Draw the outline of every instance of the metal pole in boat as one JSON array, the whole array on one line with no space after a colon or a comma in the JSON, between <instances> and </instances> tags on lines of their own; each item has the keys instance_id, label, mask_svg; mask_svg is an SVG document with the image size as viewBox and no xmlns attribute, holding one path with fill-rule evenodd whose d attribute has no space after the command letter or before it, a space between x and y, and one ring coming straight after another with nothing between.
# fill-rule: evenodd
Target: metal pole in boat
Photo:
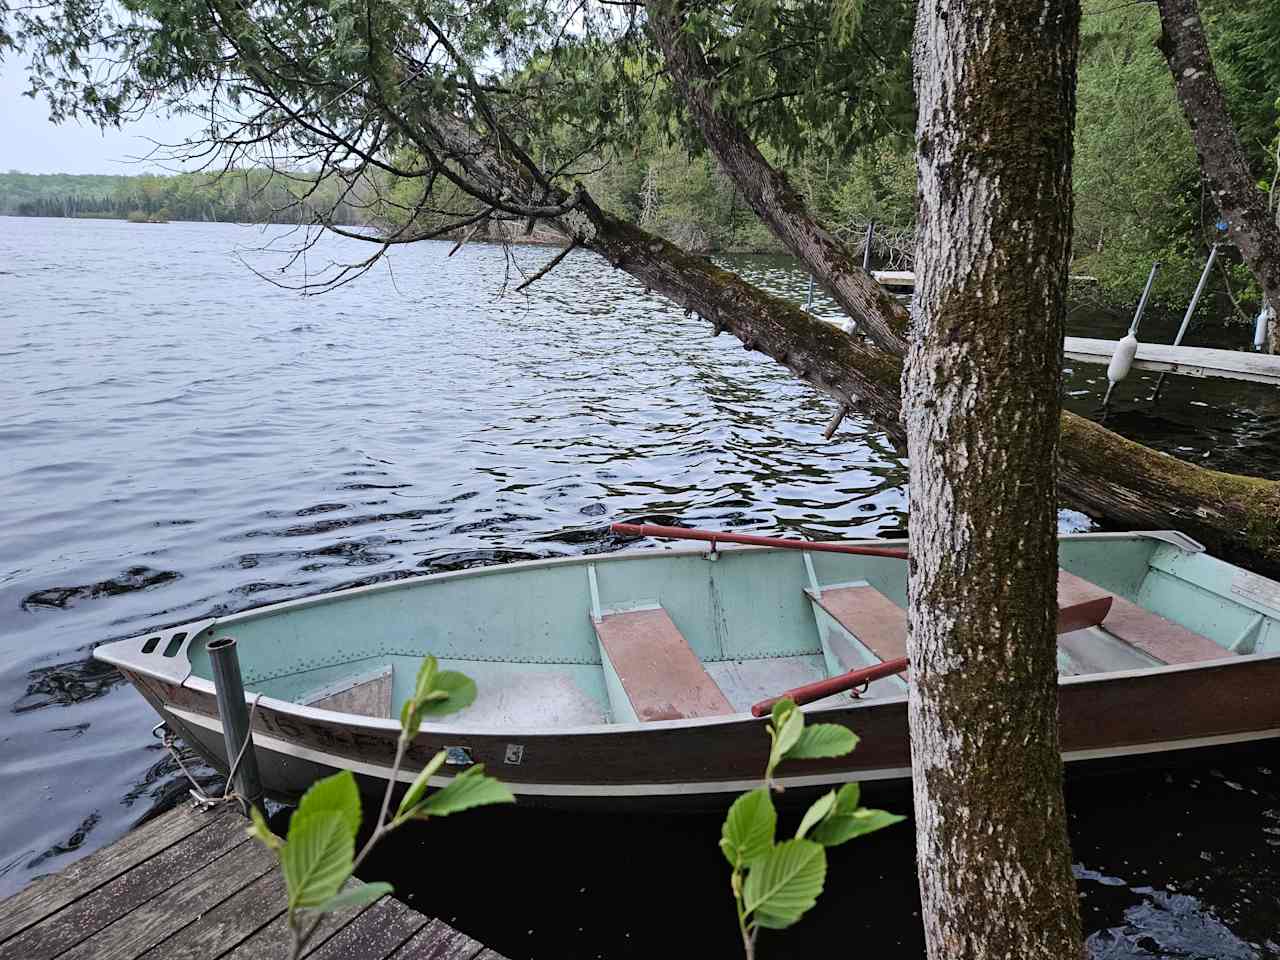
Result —
<instances>
[{"instance_id":1,"label":"metal pole in boat","mask_svg":"<svg viewBox=\"0 0 1280 960\"><path fill-rule=\"evenodd\" d=\"M1138 344L1136 336L1140 322L1146 307L1155 276L1162 265L1160 261L1155 261L1152 266L1141 297L1127 335L1118 342L1107 370L1109 384L1105 394L1102 408L1104 419L1108 409L1110 397L1116 384L1127 376L1136 353Z\"/></svg>"},{"instance_id":2,"label":"metal pole in boat","mask_svg":"<svg viewBox=\"0 0 1280 960\"><path fill-rule=\"evenodd\" d=\"M871 268L871 254L875 223L874 219L869 221L866 234L864 239L863 270L869 273Z\"/></svg>"},{"instance_id":3,"label":"metal pole in boat","mask_svg":"<svg viewBox=\"0 0 1280 960\"><path fill-rule=\"evenodd\" d=\"M255 752L252 743L242 678L234 637L222 637L209 642L206 647L210 660L219 716L222 724L229 769L232 775L234 788L247 814L249 805L262 806L263 790Z\"/></svg>"},{"instance_id":4,"label":"metal pole in boat","mask_svg":"<svg viewBox=\"0 0 1280 960\"><path fill-rule=\"evenodd\" d=\"M1189 327L1192 317L1204 290L1217 253L1218 244L1214 243L1211 247L1209 255L1205 266L1174 341L1173 346L1180 345ZM1167 373L1162 371L1158 378L1151 399L1152 404L1157 401Z\"/></svg>"}]
</instances>

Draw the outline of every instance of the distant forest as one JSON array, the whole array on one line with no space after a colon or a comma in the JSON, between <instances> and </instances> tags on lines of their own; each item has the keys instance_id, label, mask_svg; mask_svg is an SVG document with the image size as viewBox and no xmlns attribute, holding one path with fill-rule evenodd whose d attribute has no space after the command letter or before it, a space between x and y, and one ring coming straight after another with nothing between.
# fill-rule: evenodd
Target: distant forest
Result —
<instances>
[{"instance_id":1,"label":"distant forest","mask_svg":"<svg viewBox=\"0 0 1280 960\"><path fill-rule=\"evenodd\" d=\"M1084 0L1073 169L1075 191L1073 271L1097 276L1096 296L1113 305L1136 303L1154 259L1164 263L1152 290L1152 305L1180 313L1196 284L1209 246L1218 238L1215 208L1203 189L1196 153L1166 65L1152 39L1160 34L1155 5ZM779 245L709 154L670 139L667 118L655 110L640 126L639 145L625 150L602 146L599 155L583 159L583 181L599 204L695 252L779 252ZM327 211L341 194L336 181L321 183L301 209L294 200L311 186L261 169L223 175L91 176L0 174L0 213L53 216L294 223L310 217L310 208ZM910 267L915 225L915 143L906 135L866 145L850 159L837 159L819 145L786 154L764 148L804 196L810 209L844 240L859 246L869 220L876 220L874 263L889 268ZM1271 4L1203 0L1216 65L1253 172L1274 207L1280 207L1280 26ZM351 224L395 225L420 204L424 180L384 178L368 193L384 200L339 209L337 220ZM1216 259L1214 289L1229 295L1241 320L1248 322L1256 311L1260 290L1233 250ZM529 130L529 153L553 153L558 130ZM442 190L445 205L467 210L468 198ZM425 231L441 225L432 213L417 217Z\"/></svg>"},{"instance_id":2,"label":"distant forest","mask_svg":"<svg viewBox=\"0 0 1280 960\"><path fill-rule=\"evenodd\" d=\"M311 208L332 211L340 193L338 183L321 183L308 200L299 205L298 198L312 185L256 170L215 174L201 173L166 175L145 174L129 176L117 175L26 174L12 171L0 175L0 215L53 217L246 222L294 222L309 218ZM363 222L359 211L337 202L337 222L352 224Z\"/></svg>"}]
</instances>

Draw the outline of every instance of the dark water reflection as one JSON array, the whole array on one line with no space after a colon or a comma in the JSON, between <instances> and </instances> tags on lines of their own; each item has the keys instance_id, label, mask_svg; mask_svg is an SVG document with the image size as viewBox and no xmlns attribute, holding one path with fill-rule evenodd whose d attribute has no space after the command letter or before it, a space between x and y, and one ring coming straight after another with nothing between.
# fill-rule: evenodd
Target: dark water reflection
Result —
<instances>
[{"instance_id":1,"label":"dark water reflection","mask_svg":"<svg viewBox=\"0 0 1280 960\"><path fill-rule=\"evenodd\" d=\"M108 841L185 791L175 765L146 733L156 719L138 696L88 657L93 644L168 624L351 585L492 563L618 549L607 523L622 516L821 536L873 536L903 529L906 467L884 436L854 417L830 444L820 438L832 405L771 364L651 296L598 259L578 254L523 295L499 298L501 251L470 245L448 260L445 245L426 244L397 253L394 282L382 273L326 297L303 299L252 279L232 251L263 242L257 230L224 225L0 220L0 632L0 797L0 896ZM1146 773L1075 802L1077 854L1087 869L1124 879L1125 892L1081 876L1097 956L1134 956L1189 908L1186 896L1260 956L1279 955L1256 927L1277 921L1276 795L1255 760L1240 761L1193 789ZM450 836L504 875L455 876L444 893L429 876L400 887L426 910L449 907L482 940L506 936L522 923L531 885L548 892L537 938L504 944L511 956L641 956L642 930L675 921L619 904L624 888L602 856L610 849L638 879L660 866L676 892L669 913L716 931L722 905L715 822L698 819L571 820L522 812L512 821L460 820ZM1111 425L1170 452L1221 468L1280 474L1276 391L1171 377L1158 408L1140 400L1150 388L1138 379L1119 388ZM816 938L842 936L847 924L891 954L913 955L917 942L909 830L852 848L832 875L857 878L849 896L872 897L871 910L833 896L809 922ZM751 258L732 265L773 291L802 300L807 280L786 261ZM1102 368L1078 368L1065 378L1070 405L1086 413L1098 405L1105 382ZM1248 895L1188 881L1248 861L1259 877ZM1168 838L1189 821L1189 871L1167 868ZM1081 312L1075 332L1113 336L1125 321ZM1248 332L1236 327L1195 332L1218 343L1243 342ZM546 262L547 250L518 251L526 271ZM1172 329L1149 320L1150 339L1172 339ZM1064 513L1067 529L1088 522ZM1240 792L1216 783L1255 784ZM768 954L788 955L783 939Z\"/></svg>"}]
</instances>

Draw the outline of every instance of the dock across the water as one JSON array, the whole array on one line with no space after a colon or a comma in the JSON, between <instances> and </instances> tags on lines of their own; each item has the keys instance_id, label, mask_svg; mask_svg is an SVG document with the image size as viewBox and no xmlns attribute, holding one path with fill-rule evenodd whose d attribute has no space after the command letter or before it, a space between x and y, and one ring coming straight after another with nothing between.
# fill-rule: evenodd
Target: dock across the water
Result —
<instances>
[{"instance_id":1,"label":"dock across the water","mask_svg":"<svg viewBox=\"0 0 1280 960\"><path fill-rule=\"evenodd\" d=\"M57 874L37 880L0 905L0 960L53 960L57 958L123 960L287 960L292 942L286 925L284 880L273 853L245 834L246 820L228 804L206 813L184 806L166 813ZM429 918L386 896L370 905L327 916L304 955L314 960L503 960L498 954L441 921Z\"/></svg>"},{"instance_id":2,"label":"dock across the water","mask_svg":"<svg viewBox=\"0 0 1280 960\"><path fill-rule=\"evenodd\" d=\"M1135 369L1197 377L1215 377L1240 380L1280 386L1280 356L1244 351L1179 346L1140 342L1131 367ZM1069 336L1064 339L1064 359L1069 362L1108 365L1116 351L1117 341ZM913 271L872 271L872 276L890 292L900 293L911 290L915 280ZM1072 282L1096 282L1096 278L1072 276Z\"/></svg>"}]
</instances>

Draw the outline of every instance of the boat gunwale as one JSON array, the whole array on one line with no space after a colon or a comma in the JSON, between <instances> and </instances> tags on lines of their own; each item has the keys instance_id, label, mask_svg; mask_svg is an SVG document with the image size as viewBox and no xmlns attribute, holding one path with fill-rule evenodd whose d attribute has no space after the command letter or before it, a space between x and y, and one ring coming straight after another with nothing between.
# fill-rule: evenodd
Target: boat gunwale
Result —
<instances>
[{"instance_id":1,"label":"boat gunwale","mask_svg":"<svg viewBox=\"0 0 1280 960\"><path fill-rule=\"evenodd\" d=\"M215 619L208 627L220 627L259 617L347 599L368 593L387 592L418 586L429 580L440 582L456 579L501 575L512 571L564 565L585 565L600 562L618 562L651 558L656 554L683 556L746 551L803 552L803 547L791 548L725 543L716 543L714 547L702 546L667 548L631 548L605 553L531 559L456 570L421 574L390 581L368 584L294 598L248 608ZM1110 531L1058 534L1058 540L1079 540L1118 541L1138 539L1153 539L1189 552L1200 552L1204 547L1174 529L1149 531ZM908 538L886 539L867 538L857 540L823 541L852 546L906 546ZM178 630L187 624L176 624L163 630ZM209 619L203 616L189 623L199 623ZM159 631L152 630L136 636L143 637Z\"/></svg>"}]
</instances>

